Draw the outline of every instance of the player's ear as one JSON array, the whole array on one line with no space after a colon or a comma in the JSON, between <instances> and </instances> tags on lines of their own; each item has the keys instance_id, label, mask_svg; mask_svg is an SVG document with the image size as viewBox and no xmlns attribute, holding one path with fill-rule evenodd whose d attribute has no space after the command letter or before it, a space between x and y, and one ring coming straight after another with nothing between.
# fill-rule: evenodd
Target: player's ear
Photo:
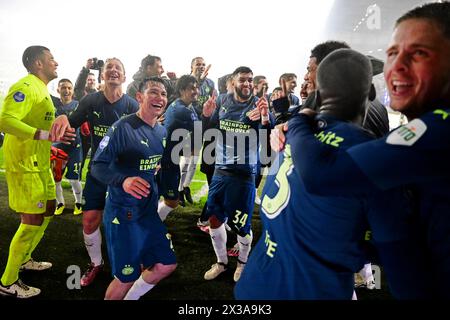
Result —
<instances>
[{"instance_id":1,"label":"player's ear","mask_svg":"<svg viewBox=\"0 0 450 320\"><path fill-rule=\"evenodd\" d=\"M137 91L136 94L136 99L139 104L141 104L143 101L143 93L142 93L139 91Z\"/></svg>"},{"instance_id":2,"label":"player's ear","mask_svg":"<svg viewBox=\"0 0 450 320\"><path fill-rule=\"evenodd\" d=\"M35 60L33 64L34 64L34 68L37 69L39 69L43 67L43 63L41 59L39 59L39 58Z\"/></svg>"}]
</instances>

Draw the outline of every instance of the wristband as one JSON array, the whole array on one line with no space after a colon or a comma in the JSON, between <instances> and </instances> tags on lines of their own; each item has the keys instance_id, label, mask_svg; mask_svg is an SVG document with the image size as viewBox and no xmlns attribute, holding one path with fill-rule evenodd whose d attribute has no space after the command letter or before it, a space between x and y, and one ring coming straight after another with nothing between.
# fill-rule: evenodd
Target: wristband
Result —
<instances>
[{"instance_id":1,"label":"wristband","mask_svg":"<svg viewBox=\"0 0 450 320\"><path fill-rule=\"evenodd\" d=\"M36 140L48 140L49 138L49 132L47 131L38 129L36 133L37 133L36 138Z\"/></svg>"}]
</instances>

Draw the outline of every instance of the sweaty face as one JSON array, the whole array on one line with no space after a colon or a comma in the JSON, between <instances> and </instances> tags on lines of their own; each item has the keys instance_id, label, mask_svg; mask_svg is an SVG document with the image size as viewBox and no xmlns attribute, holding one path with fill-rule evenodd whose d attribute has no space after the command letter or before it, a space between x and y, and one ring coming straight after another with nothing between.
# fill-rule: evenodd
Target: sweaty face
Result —
<instances>
[{"instance_id":1,"label":"sweaty face","mask_svg":"<svg viewBox=\"0 0 450 320\"><path fill-rule=\"evenodd\" d=\"M238 73L233 79L233 84L235 95L240 101L247 101L251 97L253 90L253 74L251 73Z\"/></svg>"},{"instance_id":2,"label":"sweaty face","mask_svg":"<svg viewBox=\"0 0 450 320\"><path fill-rule=\"evenodd\" d=\"M395 30L389 47L387 51L387 59L384 69L385 78L390 96L390 105L392 109L403 113L410 119L417 117L431 108L436 107L436 103L443 98L443 90L450 84L450 40L444 36L437 25L425 19L409 19L400 23Z\"/></svg>"},{"instance_id":3,"label":"sweaty face","mask_svg":"<svg viewBox=\"0 0 450 320\"><path fill-rule=\"evenodd\" d=\"M126 77L125 79L124 69L122 64L119 60L115 59L108 59L105 63L102 73L102 78L105 82L106 87L107 86L118 86L122 85L125 81Z\"/></svg>"}]
</instances>

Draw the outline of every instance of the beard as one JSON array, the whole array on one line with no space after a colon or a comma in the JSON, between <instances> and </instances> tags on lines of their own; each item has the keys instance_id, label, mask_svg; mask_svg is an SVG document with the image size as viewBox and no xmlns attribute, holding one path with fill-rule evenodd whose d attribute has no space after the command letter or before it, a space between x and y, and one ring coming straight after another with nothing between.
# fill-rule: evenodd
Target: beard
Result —
<instances>
[{"instance_id":1,"label":"beard","mask_svg":"<svg viewBox=\"0 0 450 320\"><path fill-rule=\"evenodd\" d=\"M252 90L248 89L249 93L248 94L244 94L242 90L239 88L235 88L236 95L241 99L246 100L247 100L251 97L252 93L251 95Z\"/></svg>"}]
</instances>

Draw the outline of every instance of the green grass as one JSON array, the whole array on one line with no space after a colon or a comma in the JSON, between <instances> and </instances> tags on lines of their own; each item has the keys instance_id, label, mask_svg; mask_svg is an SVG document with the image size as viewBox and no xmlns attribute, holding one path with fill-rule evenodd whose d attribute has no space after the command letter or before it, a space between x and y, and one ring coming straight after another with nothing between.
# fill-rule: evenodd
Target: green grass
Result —
<instances>
[{"instance_id":1,"label":"green grass","mask_svg":"<svg viewBox=\"0 0 450 320\"><path fill-rule=\"evenodd\" d=\"M178 262L178 268L170 277L164 280L142 299L169 300L205 300L232 299L234 283L232 279L236 258L230 258L231 269L214 281L204 281L203 276L204 272L216 261L209 235L202 232L195 225L201 211L202 202L186 208L179 208L169 215L166 223L171 234ZM66 270L69 265L79 265L83 270L88 261L88 257L83 244L81 216L72 216L72 209L66 209L62 215L55 217L49 226L44 239L33 254L35 258L53 262L54 266L51 270L40 273L26 272L21 276L25 283L37 286L43 290L41 295L36 299L102 299L105 291L111 279L109 267L103 272L92 286L78 290L69 290L66 286L67 275ZM19 217L7 208L7 192L0 192L0 221L0 266L4 266L7 260L8 248L10 241L16 230L19 223ZM70 190L65 190L66 208L73 208L73 197ZM257 213L253 221L255 235L260 236L260 221ZM4 175L0 174L0 189L6 191L6 186ZM229 234L229 247L237 241L235 235Z\"/></svg>"},{"instance_id":2,"label":"green grass","mask_svg":"<svg viewBox=\"0 0 450 320\"><path fill-rule=\"evenodd\" d=\"M150 293L144 296L142 300L226 300L233 299L233 291L234 283L232 278L237 258L230 258L230 269L213 281L206 281L202 278L204 273L215 261L215 256L211 243L209 235L202 232L196 227L196 222L200 214L204 199L198 203L184 208L180 207L170 214L166 222L173 241L178 264L177 270L169 277L156 286ZM84 269L88 261L88 257L83 242L81 216L72 216L73 198L70 189L64 190L66 201L66 208L63 214L54 218L49 226L45 236L33 255L35 258L53 262L54 266L48 271L40 272L24 272L21 276L25 283L36 286L42 289L42 294L35 299L42 300L101 300L111 279L109 266L106 264L105 272L101 273L94 284L80 290L69 290L66 285L67 277L67 267L71 265L77 265ZM0 174L0 264L2 271L6 263L9 244L19 224L19 216L8 209L5 176ZM370 291L362 289L357 289L358 298L362 300L372 300L391 299L383 277L383 289ZM252 224L254 232L254 245L261 235L261 223L257 206L255 210ZM228 232L228 247L234 245L237 237L233 234ZM103 244L103 256L107 257L105 246Z\"/></svg>"},{"instance_id":3,"label":"green grass","mask_svg":"<svg viewBox=\"0 0 450 320\"><path fill-rule=\"evenodd\" d=\"M178 208L169 215L166 223L171 234L178 264L176 271L169 277L156 286L151 292L144 296L141 300L228 300L233 299L233 275L236 258L230 258L230 269L213 281L206 281L202 278L204 273L215 261L215 256L209 235L202 232L195 225L206 199L204 195L197 203ZM22 272L21 277L25 283L36 286L42 289L42 294L35 299L40 300L101 300L111 279L109 265L106 264L105 271L99 275L93 285L79 290L69 290L66 285L68 276L67 267L71 265L79 265L83 272L88 262L88 257L83 242L81 216L73 216L72 211L74 201L69 183L63 181L64 193L66 201L66 208L63 214L54 218L47 230L44 238L33 255L35 258L53 262L53 268L43 272ZM19 216L8 209L7 188L4 174L0 172L0 269L3 270L7 260L9 244L20 222ZM378 300L391 298L387 289L387 285L383 279L383 289L379 290L368 291L363 289L357 289L358 299L363 300ZM193 196L198 192L206 182L206 176L199 171L199 164L190 188ZM254 235L253 245L258 240L261 234L261 223L257 206L255 210L252 223ZM228 247L233 246L236 241L236 236L228 232ZM0 169L3 168L3 152L0 148ZM85 181L86 169L89 163L89 158L83 171L82 181ZM103 244L103 257L107 257L106 249ZM257 193L261 194L262 186Z\"/></svg>"}]
</instances>

